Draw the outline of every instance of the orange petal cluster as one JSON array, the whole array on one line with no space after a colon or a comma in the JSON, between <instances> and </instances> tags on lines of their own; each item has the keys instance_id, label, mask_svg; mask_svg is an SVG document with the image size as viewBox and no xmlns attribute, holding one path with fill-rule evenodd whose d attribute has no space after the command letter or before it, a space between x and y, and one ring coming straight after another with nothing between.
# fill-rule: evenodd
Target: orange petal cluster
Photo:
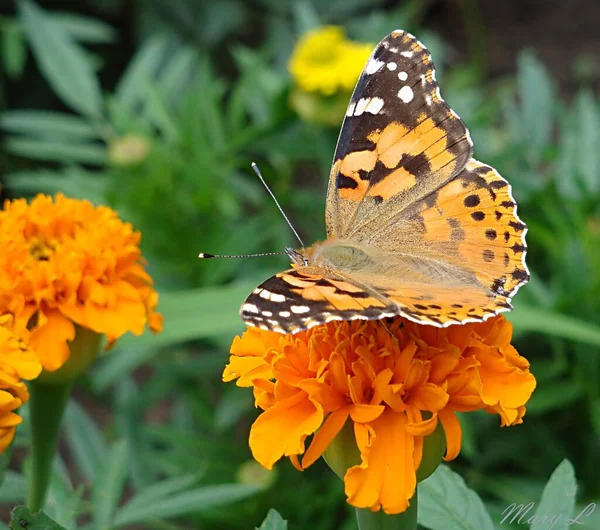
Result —
<instances>
[{"instance_id":1,"label":"orange petal cluster","mask_svg":"<svg viewBox=\"0 0 600 530\"><path fill-rule=\"evenodd\" d=\"M6 201L0 215L0 312L14 315L16 331L22 336L25 331L30 330L30 346L38 355L45 370L55 371L69 359L68 341L74 340L77 325L107 336L109 345L128 331L140 335L147 324L155 332L162 330L162 316L155 311L158 300L151 278L145 270L139 246L141 235L128 223L122 222L111 208L100 206L96 207L88 201L71 199L59 194L54 198L41 194L28 203L24 200Z\"/></svg>"},{"instance_id":2,"label":"orange petal cluster","mask_svg":"<svg viewBox=\"0 0 600 530\"><path fill-rule=\"evenodd\" d=\"M385 323L381 321L332 322L291 336L250 328L232 342L230 361L223 374L223 381L236 380L238 386L253 387L256 405L264 410L250 429L250 447L256 460L269 470L282 456L288 456L299 469L306 468L319 458L348 420L353 422L355 442L361 456L361 463L348 469L344 478L346 495L353 506L392 514L406 511L416 487L416 472L422 459L424 439L442 422L447 444L446 461L459 455L461 444L461 429L456 413L482 409L499 415L503 426L520 424L536 383L526 359L520 356L511 344L512 326L502 315L483 322L441 328L419 325L399 317ZM307 449L306 437L314 435Z\"/></svg>"},{"instance_id":3,"label":"orange petal cluster","mask_svg":"<svg viewBox=\"0 0 600 530\"><path fill-rule=\"evenodd\" d=\"M29 399L27 388L22 379L30 380L36 378L41 371L42 367L37 357L13 331L14 320L11 315L0 315L0 452L4 451L14 437L16 427L23 419L14 411Z\"/></svg>"}]
</instances>

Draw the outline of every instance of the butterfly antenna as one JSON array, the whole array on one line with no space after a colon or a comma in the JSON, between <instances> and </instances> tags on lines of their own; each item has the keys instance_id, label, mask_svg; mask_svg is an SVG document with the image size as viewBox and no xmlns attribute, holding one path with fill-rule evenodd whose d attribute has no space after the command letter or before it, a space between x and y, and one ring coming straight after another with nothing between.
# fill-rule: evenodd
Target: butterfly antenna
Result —
<instances>
[{"instance_id":1,"label":"butterfly antenna","mask_svg":"<svg viewBox=\"0 0 600 530\"><path fill-rule=\"evenodd\" d=\"M305 246L302 240L297 232L284 212L282 208L278 202L275 196L265 181L256 163L252 162L252 168L272 198L280 212L297 239L300 243L303 249Z\"/></svg>"},{"instance_id":2,"label":"butterfly antenna","mask_svg":"<svg viewBox=\"0 0 600 530\"><path fill-rule=\"evenodd\" d=\"M243 258L258 257L278 255L283 255L287 252L273 252L253 254L231 255L217 255L201 252L197 257L202 259L219 258Z\"/></svg>"}]
</instances>

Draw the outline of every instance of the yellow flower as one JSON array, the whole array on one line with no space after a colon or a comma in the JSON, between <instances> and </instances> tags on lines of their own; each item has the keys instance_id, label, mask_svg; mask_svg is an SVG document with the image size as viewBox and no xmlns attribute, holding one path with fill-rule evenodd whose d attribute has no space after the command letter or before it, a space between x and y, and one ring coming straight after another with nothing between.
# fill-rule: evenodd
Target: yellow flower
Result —
<instances>
[{"instance_id":1,"label":"yellow flower","mask_svg":"<svg viewBox=\"0 0 600 530\"><path fill-rule=\"evenodd\" d=\"M4 451L14 437L16 427L23 419L13 411L29 400L27 388L21 379L31 380L38 376L42 368L36 356L13 331L13 319L10 314L0 315L0 452Z\"/></svg>"},{"instance_id":2,"label":"yellow flower","mask_svg":"<svg viewBox=\"0 0 600 530\"><path fill-rule=\"evenodd\" d=\"M114 211L107 207L96 207L87 201L70 199L58 194L54 200L50 197L40 194L29 204L24 200L6 201L0 218L0 313L11 313L15 319L15 328L21 337L26 330L30 331L30 346L37 354L45 370L55 371L69 359L69 342L75 338L76 326L106 335L109 345L128 331L138 335L142 333L146 324L155 332L162 330L162 316L154 311L158 300L139 249L140 235L129 223L122 222Z\"/></svg>"},{"instance_id":3,"label":"yellow flower","mask_svg":"<svg viewBox=\"0 0 600 530\"><path fill-rule=\"evenodd\" d=\"M307 33L300 39L289 62L288 67L296 85L302 90L309 92L316 92L326 95L332 95L338 92L351 92L354 87L365 64L373 49L373 44L358 43L347 39L342 27L334 26L324 26Z\"/></svg>"},{"instance_id":4,"label":"yellow flower","mask_svg":"<svg viewBox=\"0 0 600 530\"><path fill-rule=\"evenodd\" d=\"M346 495L353 506L393 514L406 511L416 487L416 474L423 456L424 439L441 423L446 435L446 460L452 460L460 453L461 429L455 413L481 409L499 415L503 426L520 424L525 413L525 406L535 387L535 379L529 371L529 364L511 345L512 325L500 316L481 323L473 323L441 329L416 324L399 317L387 324L380 321L333 322L292 336L251 328L232 341L230 362L223 374L224 381L237 380L237 386L253 387L256 405L264 410L251 428L250 445L254 458L269 470L282 456L289 456L296 468L305 469L320 457L348 421L352 421L354 442L360 454L360 464L349 467L344 478ZM304 443L309 435L314 435L307 450ZM300 464L298 455L304 455Z\"/></svg>"}]
</instances>

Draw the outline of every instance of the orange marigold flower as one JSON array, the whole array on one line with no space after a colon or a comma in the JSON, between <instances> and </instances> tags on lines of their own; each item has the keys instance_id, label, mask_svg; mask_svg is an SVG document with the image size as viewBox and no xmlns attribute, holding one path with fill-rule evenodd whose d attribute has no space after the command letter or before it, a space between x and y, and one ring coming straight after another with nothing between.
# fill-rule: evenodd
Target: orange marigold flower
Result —
<instances>
[{"instance_id":1,"label":"orange marigold flower","mask_svg":"<svg viewBox=\"0 0 600 530\"><path fill-rule=\"evenodd\" d=\"M298 469L306 468L320 457L349 419L353 422L355 443L360 453L361 463L347 469L344 479L348 502L358 508L382 509L391 514L403 512L409 505L416 488L416 472L421 462L424 440L441 422L446 436L446 460L452 460L460 453L461 429L455 413L482 409L499 415L503 426L519 424L536 383L526 359L520 356L511 344L512 326L502 315L483 322L441 328L419 325L399 317L387 324L377 321L332 322L294 335L286 335L250 328L232 342L230 362L223 373L224 381L236 380L238 386L253 387L256 405L264 410L250 430L250 447L256 460L269 470L282 456L289 456ZM309 435L314 435L307 450L304 443ZM304 455L300 464L297 455Z\"/></svg>"},{"instance_id":2,"label":"orange marigold flower","mask_svg":"<svg viewBox=\"0 0 600 530\"><path fill-rule=\"evenodd\" d=\"M0 452L4 451L14 437L16 427L23 419L13 411L29 400L28 389L21 379L31 380L37 377L41 371L42 367L37 357L13 331L14 322L12 315L0 315Z\"/></svg>"},{"instance_id":3,"label":"orange marigold flower","mask_svg":"<svg viewBox=\"0 0 600 530\"><path fill-rule=\"evenodd\" d=\"M111 208L102 206L96 207L88 201L71 199L59 194L54 198L40 194L29 204L24 200L6 201L0 215L0 312L14 315L16 328L21 335L26 330L30 330L30 346L37 354L45 370L55 371L69 359L69 347L67 343L75 338L76 325L107 336L109 345L128 331L138 335L143 332L146 324L155 332L162 330L162 318L155 310L158 298L152 286L152 279L145 270L139 246L141 236L130 224L122 222Z\"/></svg>"}]
</instances>

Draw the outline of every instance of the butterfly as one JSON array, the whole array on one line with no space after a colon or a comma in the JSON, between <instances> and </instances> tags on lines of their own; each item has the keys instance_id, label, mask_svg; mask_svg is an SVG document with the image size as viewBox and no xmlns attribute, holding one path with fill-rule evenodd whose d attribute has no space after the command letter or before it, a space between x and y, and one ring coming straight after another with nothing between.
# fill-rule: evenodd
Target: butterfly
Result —
<instances>
[{"instance_id":1,"label":"butterfly","mask_svg":"<svg viewBox=\"0 0 600 530\"><path fill-rule=\"evenodd\" d=\"M518 217L510 185L493 168L472 158L473 144L465 124L441 97L430 52L413 35L398 29L379 42L357 82L342 125L331 170L326 199L326 239L308 248L287 251L294 268L278 273L257 287L241 306L240 315L247 325L283 333L295 333L333 320L378 319L400 315L414 322L441 327L479 321L512 309L511 298L530 277L525 261L527 227Z\"/></svg>"}]
</instances>

